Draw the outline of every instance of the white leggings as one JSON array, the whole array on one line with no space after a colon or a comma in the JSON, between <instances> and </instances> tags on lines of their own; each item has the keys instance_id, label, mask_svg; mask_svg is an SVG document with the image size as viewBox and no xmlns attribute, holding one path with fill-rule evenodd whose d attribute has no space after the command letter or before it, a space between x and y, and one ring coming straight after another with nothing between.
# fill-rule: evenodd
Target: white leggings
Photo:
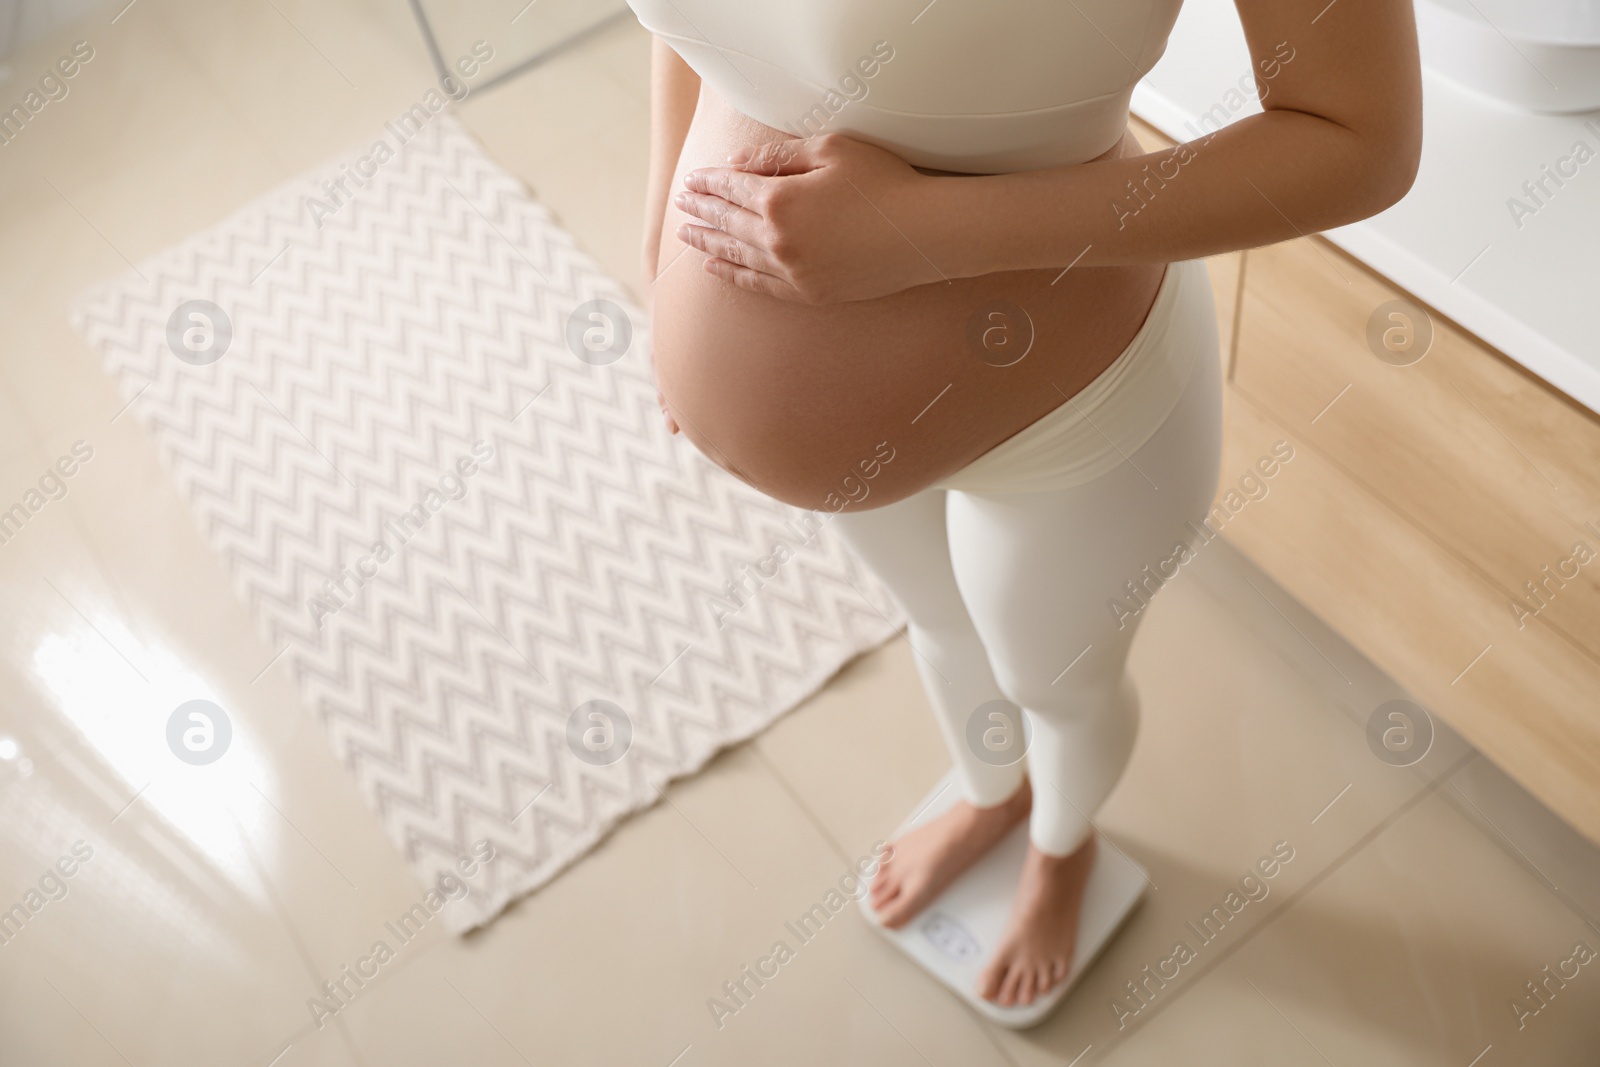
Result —
<instances>
[{"instance_id":1,"label":"white leggings","mask_svg":"<svg viewBox=\"0 0 1600 1067\"><path fill-rule=\"evenodd\" d=\"M985 492L934 487L882 508L837 514L836 527L848 544L894 593L909 619L907 637L967 800L978 807L998 804L1022 786L1025 770L1034 794L1029 837L1040 850L1058 856L1074 852L1092 832L1091 817L1122 775L1138 732L1139 699L1125 664L1144 602L1176 571L1175 557L1186 560L1215 493L1220 464L1221 375L1209 287L1203 303L1179 312L1187 328L1167 332L1196 356L1176 405L1146 440L1113 468L1080 485L1040 492Z\"/></svg>"}]
</instances>

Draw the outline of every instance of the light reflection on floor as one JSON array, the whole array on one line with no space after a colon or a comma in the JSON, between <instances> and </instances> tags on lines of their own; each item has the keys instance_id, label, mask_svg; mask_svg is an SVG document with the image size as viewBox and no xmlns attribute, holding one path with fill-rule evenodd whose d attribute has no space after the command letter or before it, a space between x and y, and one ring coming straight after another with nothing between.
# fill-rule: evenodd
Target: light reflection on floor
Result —
<instances>
[{"instance_id":1,"label":"light reflection on floor","mask_svg":"<svg viewBox=\"0 0 1600 1067\"><path fill-rule=\"evenodd\" d=\"M248 722L230 716L232 735L226 751L216 762L194 767L176 758L166 744L165 723L179 705L198 698L227 706L202 673L182 663L170 647L140 641L115 614L92 608L79 627L42 633L30 659L30 672L52 703L117 781L110 793L123 797L109 817L119 822L140 805L154 814L186 845L185 854L209 865L265 909L256 870L240 836L241 829L254 844L258 861L272 868L278 861L283 822L266 801L278 787L271 765L262 759Z\"/></svg>"}]
</instances>

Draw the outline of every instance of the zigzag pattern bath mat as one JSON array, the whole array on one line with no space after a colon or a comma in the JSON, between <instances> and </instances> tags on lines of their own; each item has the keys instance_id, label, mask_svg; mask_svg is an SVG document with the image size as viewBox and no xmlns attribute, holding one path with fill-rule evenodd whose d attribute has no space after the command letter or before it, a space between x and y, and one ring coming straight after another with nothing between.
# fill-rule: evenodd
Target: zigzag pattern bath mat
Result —
<instances>
[{"instance_id":1,"label":"zigzag pattern bath mat","mask_svg":"<svg viewBox=\"0 0 1600 1067\"><path fill-rule=\"evenodd\" d=\"M418 879L431 886L486 839L497 852L443 914L456 932L482 924L591 848L621 817L658 799L658 788L774 721L855 655L892 636L900 617L886 594L813 516L757 495L665 432L648 373L643 315L558 224L447 115L420 129L395 130L298 180L80 299L73 318L131 404L277 657L270 670L287 670Z\"/></svg>"}]
</instances>

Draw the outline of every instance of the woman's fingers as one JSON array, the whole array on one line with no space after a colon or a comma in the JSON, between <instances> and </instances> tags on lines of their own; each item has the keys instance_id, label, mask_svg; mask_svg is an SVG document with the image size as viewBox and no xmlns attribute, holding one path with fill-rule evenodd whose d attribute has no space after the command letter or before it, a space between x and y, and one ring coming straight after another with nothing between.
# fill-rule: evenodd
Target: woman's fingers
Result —
<instances>
[{"instance_id":1,"label":"woman's fingers","mask_svg":"<svg viewBox=\"0 0 1600 1067\"><path fill-rule=\"evenodd\" d=\"M734 168L706 168L689 171L684 177L684 187L691 192L709 195L760 214L773 180L765 176Z\"/></svg>"},{"instance_id":2,"label":"woman's fingers","mask_svg":"<svg viewBox=\"0 0 1600 1067\"><path fill-rule=\"evenodd\" d=\"M687 214L691 215L709 225L746 239L754 235L763 218L759 213L737 205L717 195L680 190L673 198L674 205Z\"/></svg>"},{"instance_id":3,"label":"woman's fingers","mask_svg":"<svg viewBox=\"0 0 1600 1067\"><path fill-rule=\"evenodd\" d=\"M729 165L742 170L764 175L777 175L803 173L822 165L818 156L819 142L811 139L789 139L766 143L754 148L744 147L736 148L728 157Z\"/></svg>"},{"instance_id":4,"label":"woman's fingers","mask_svg":"<svg viewBox=\"0 0 1600 1067\"><path fill-rule=\"evenodd\" d=\"M793 301L810 302L794 285L784 279L782 266L766 251L747 244L719 230L684 223L676 232L676 236L687 244L705 253L709 257L702 262L706 271L741 288Z\"/></svg>"},{"instance_id":5,"label":"woman's fingers","mask_svg":"<svg viewBox=\"0 0 1600 1067\"><path fill-rule=\"evenodd\" d=\"M668 407L663 394L658 389L658 404L670 434L676 434L680 432L680 427L676 422Z\"/></svg>"},{"instance_id":6,"label":"woman's fingers","mask_svg":"<svg viewBox=\"0 0 1600 1067\"><path fill-rule=\"evenodd\" d=\"M706 225L687 223L679 226L675 235L685 243L713 258L707 262L707 270L752 291L776 293L774 287L784 272L781 265L764 244L770 228L759 214L714 194L685 191L675 195L674 202L678 208ZM722 262L729 270L712 269L711 263Z\"/></svg>"},{"instance_id":7,"label":"woman's fingers","mask_svg":"<svg viewBox=\"0 0 1600 1067\"><path fill-rule=\"evenodd\" d=\"M675 233L681 241L713 257L722 259L736 265L774 275L781 274L781 267L767 251L721 230L684 223Z\"/></svg>"},{"instance_id":8,"label":"woman's fingers","mask_svg":"<svg viewBox=\"0 0 1600 1067\"><path fill-rule=\"evenodd\" d=\"M704 261L704 269L709 273L740 288L788 300L795 300L800 297L794 287L769 274L754 270L722 258L713 257Z\"/></svg>"},{"instance_id":9,"label":"woman's fingers","mask_svg":"<svg viewBox=\"0 0 1600 1067\"><path fill-rule=\"evenodd\" d=\"M692 223L680 226L677 232L679 239L705 251L757 269L774 270L777 262L769 253L769 235L772 229L761 216L710 195L681 192L673 199L677 207L704 225L698 228ZM731 255L725 252L732 244L716 239L719 233L744 249ZM701 230L700 237L705 243L697 243L693 238L695 229Z\"/></svg>"}]
</instances>

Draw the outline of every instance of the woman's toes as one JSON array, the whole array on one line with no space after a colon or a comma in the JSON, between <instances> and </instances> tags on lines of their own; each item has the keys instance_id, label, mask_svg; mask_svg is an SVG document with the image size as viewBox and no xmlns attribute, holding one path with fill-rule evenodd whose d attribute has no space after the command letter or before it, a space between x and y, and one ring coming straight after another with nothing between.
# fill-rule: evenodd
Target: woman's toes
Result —
<instances>
[{"instance_id":1,"label":"woman's toes","mask_svg":"<svg viewBox=\"0 0 1600 1067\"><path fill-rule=\"evenodd\" d=\"M1052 975L1052 967L1047 963L1039 967L1035 973L1035 988L1037 997L1042 997L1055 986L1055 980Z\"/></svg>"},{"instance_id":2,"label":"woman's toes","mask_svg":"<svg viewBox=\"0 0 1600 1067\"><path fill-rule=\"evenodd\" d=\"M977 991L981 998L993 1002L997 1001L1002 981L1005 971L1004 967L996 961L991 961L980 974Z\"/></svg>"},{"instance_id":3,"label":"woman's toes","mask_svg":"<svg viewBox=\"0 0 1600 1067\"><path fill-rule=\"evenodd\" d=\"M1035 1000L1043 996L1047 987L1047 983L1043 982L1038 967L1029 964L1025 969L1024 996L1022 1003L1031 1004Z\"/></svg>"},{"instance_id":4,"label":"woman's toes","mask_svg":"<svg viewBox=\"0 0 1600 1067\"><path fill-rule=\"evenodd\" d=\"M1021 976L1020 970L1014 966L1008 965L1006 969L1006 976L1001 985L999 1001L1003 1006L1013 1006L1017 1001L1017 994Z\"/></svg>"},{"instance_id":5,"label":"woman's toes","mask_svg":"<svg viewBox=\"0 0 1600 1067\"><path fill-rule=\"evenodd\" d=\"M900 929L915 915L917 895L906 889L896 892L893 898L885 902L885 908L879 913L880 921L889 929Z\"/></svg>"},{"instance_id":6,"label":"woman's toes","mask_svg":"<svg viewBox=\"0 0 1600 1067\"><path fill-rule=\"evenodd\" d=\"M1005 960L997 958L981 973L976 990L980 997L1003 1006L1030 1005L1043 997L1066 977L1067 969L1061 960L1036 964L1023 962L1014 958Z\"/></svg>"}]
</instances>

